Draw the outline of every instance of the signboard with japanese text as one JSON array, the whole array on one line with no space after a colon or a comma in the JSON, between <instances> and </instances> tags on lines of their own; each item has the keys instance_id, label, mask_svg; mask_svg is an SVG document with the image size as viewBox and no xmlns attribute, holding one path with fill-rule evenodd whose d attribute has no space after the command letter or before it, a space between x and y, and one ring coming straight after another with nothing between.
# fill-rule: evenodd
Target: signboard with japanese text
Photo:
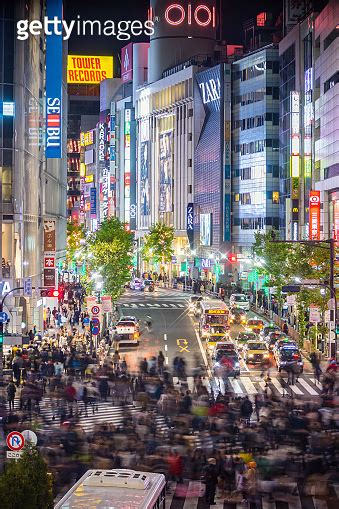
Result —
<instances>
[{"instance_id":1,"label":"signboard with japanese text","mask_svg":"<svg viewBox=\"0 0 339 509\"><path fill-rule=\"evenodd\" d=\"M309 236L310 240L320 240L320 191L315 190L311 190L309 200Z\"/></svg>"}]
</instances>

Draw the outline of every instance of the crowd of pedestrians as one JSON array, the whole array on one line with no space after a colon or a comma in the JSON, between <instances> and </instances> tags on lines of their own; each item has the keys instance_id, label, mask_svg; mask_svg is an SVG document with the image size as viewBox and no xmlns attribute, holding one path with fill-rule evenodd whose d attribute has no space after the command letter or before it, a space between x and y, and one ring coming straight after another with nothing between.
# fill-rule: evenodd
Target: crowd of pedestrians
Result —
<instances>
[{"instance_id":1,"label":"crowd of pedestrians","mask_svg":"<svg viewBox=\"0 0 339 509\"><path fill-rule=\"evenodd\" d=\"M81 350L74 342L75 333L66 346L31 344L27 348L15 351L12 360L14 381L7 385L8 406L3 421L4 433L27 428L27 421L33 422L38 432L40 449L55 479L56 492L65 489L89 468L106 468L121 467L166 473L170 489L175 490L175 496L189 496L188 480L195 481L208 504L212 505L218 497L222 499L247 501L249 507L260 507L260 498L263 493L275 496L282 492L292 497L296 485L308 495L312 485L331 494L331 483L338 482L339 432L339 415L336 403L336 385L322 396L307 401L284 398L268 390L254 399L237 397L231 392L212 396L207 389L199 365L194 371L194 388L191 392L187 386L185 361L179 357L175 358L172 369L166 369L162 352L155 357L142 359L138 373L129 373L125 359L117 351L99 358L84 344ZM102 404L120 407L121 422L114 425L111 421L97 423L89 433L85 433L81 425L81 416L95 415ZM51 408L51 422L45 422L40 410L42 398ZM322 481L321 488L315 483L314 478ZM108 345L103 347L106 355L110 350Z\"/></svg>"}]
</instances>

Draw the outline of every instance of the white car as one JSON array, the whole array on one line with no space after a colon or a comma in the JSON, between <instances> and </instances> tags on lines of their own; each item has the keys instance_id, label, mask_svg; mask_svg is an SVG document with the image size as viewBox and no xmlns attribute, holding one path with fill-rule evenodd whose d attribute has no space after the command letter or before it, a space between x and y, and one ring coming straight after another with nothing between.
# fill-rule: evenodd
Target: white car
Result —
<instances>
[{"instance_id":1,"label":"white car","mask_svg":"<svg viewBox=\"0 0 339 509\"><path fill-rule=\"evenodd\" d=\"M248 297L244 294L232 294L230 297L230 307L235 307L240 308L246 311L250 311L250 302Z\"/></svg>"}]
</instances>

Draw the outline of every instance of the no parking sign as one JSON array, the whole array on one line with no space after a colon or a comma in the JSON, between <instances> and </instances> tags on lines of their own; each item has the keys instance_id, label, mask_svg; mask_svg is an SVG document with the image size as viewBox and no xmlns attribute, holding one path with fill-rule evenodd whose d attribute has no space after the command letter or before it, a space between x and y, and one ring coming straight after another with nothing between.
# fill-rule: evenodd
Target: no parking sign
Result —
<instances>
[{"instance_id":1,"label":"no parking sign","mask_svg":"<svg viewBox=\"0 0 339 509\"><path fill-rule=\"evenodd\" d=\"M13 451L20 451L24 446L25 442L24 437L21 433L16 431L13 431L8 434L6 441L7 447Z\"/></svg>"}]
</instances>

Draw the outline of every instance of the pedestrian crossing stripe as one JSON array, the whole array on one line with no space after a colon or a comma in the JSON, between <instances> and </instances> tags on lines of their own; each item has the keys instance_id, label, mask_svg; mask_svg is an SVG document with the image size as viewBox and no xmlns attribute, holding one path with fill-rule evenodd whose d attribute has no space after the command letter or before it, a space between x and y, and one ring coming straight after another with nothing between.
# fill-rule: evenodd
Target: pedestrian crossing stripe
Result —
<instances>
[{"instance_id":1,"label":"pedestrian crossing stripe","mask_svg":"<svg viewBox=\"0 0 339 509\"><path fill-rule=\"evenodd\" d=\"M204 489L200 481L191 481L185 480L183 483L169 482L166 492L165 505L167 509L243 509L247 506L247 502L240 501L240 496L237 501L233 496L221 496L221 493L217 487L215 505L209 505L205 500L203 495ZM338 507L338 500L326 500L313 496L300 494L297 483L291 483L288 487L288 492L284 493L273 493L272 499L268 494L258 492L256 506L264 509L301 509L306 507L316 509L329 509L333 507ZM338 492L336 496L338 499Z\"/></svg>"},{"instance_id":2,"label":"pedestrian crossing stripe","mask_svg":"<svg viewBox=\"0 0 339 509\"><path fill-rule=\"evenodd\" d=\"M313 388L311 379L306 380L300 377L298 381L293 385L288 385L285 378L279 380L273 376L270 382L260 381L252 381L249 376L244 375L236 379L232 377L223 378L219 377L206 378L202 379L202 383L205 388L216 397L220 392L223 396L227 392L233 393L239 396L243 396L247 395L252 396L258 393L262 393L267 387L278 392L282 396L292 392L297 396L317 396L321 394L321 386L314 385ZM195 391L194 376L188 376L186 382L182 381L177 377L173 377L173 381L174 387L178 386L178 388L187 387L193 395Z\"/></svg>"},{"instance_id":3,"label":"pedestrian crossing stripe","mask_svg":"<svg viewBox=\"0 0 339 509\"><path fill-rule=\"evenodd\" d=\"M132 415L140 411L142 407L136 407L132 405L118 406L113 406L111 402L107 402L99 401L94 407L99 409L93 413L92 406L88 405L87 410L87 417L84 412L84 403L81 401L73 405L73 414L75 416L76 404L78 407L79 416L77 422L84 430L87 433L91 433L94 429L95 425L102 423L110 423L115 426L119 426L123 424L125 416L124 411L127 410ZM60 427L60 416L56 402L47 396L42 398L39 406L40 410L39 414L43 419L48 427ZM18 410L20 407L20 400L15 398L14 405L14 410ZM66 414L70 413L66 409ZM34 406L32 403L32 411ZM55 418L53 421L53 414Z\"/></svg>"},{"instance_id":4,"label":"pedestrian crossing stripe","mask_svg":"<svg viewBox=\"0 0 339 509\"><path fill-rule=\"evenodd\" d=\"M144 303L140 302L136 303L135 302L131 302L129 303L121 303L118 305L122 308L131 308L135 309L140 308L144 309L147 308L152 309L152 308L156 309L160 309L161 308L166 310L175 309L182 309L188 307L184 304L180 303L167 303L163 302L159 303Z\"/></svg>"}]
</instances>

